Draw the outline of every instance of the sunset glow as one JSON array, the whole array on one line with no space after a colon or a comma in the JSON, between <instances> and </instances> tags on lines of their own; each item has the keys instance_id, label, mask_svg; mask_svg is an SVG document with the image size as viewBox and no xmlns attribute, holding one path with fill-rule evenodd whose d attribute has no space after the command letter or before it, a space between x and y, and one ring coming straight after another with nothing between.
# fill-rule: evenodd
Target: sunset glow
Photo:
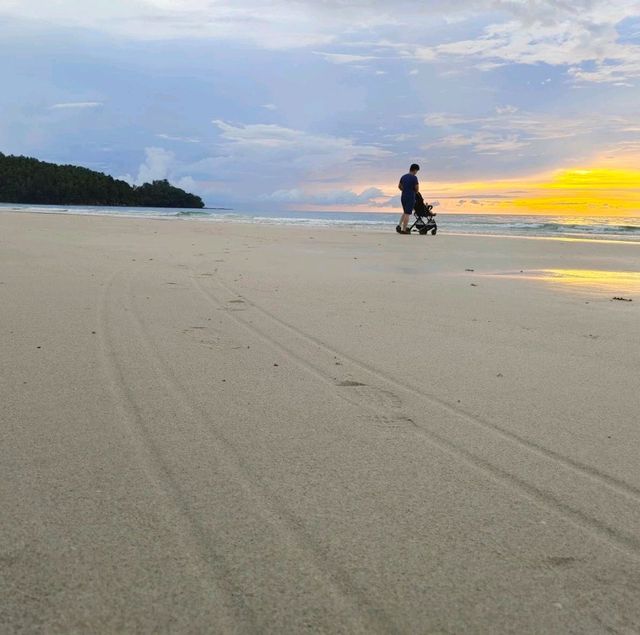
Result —
<instances>
[{"instance_id":1,"label":"sunset glow","mask_svg":"<svg viewBox=\"0 0 640 635\"><path fill-rule=\"evenodd\" d=\"M561 170L545 175L506 181L475 181L455 183L439 183L423 182L422 190L427 199L438 201L441 211L461 213L485 213L540 214L582 216L635 216L640 210L640 169L616 169L595 167L591 168Z\"/></svg>"}]
</instances>

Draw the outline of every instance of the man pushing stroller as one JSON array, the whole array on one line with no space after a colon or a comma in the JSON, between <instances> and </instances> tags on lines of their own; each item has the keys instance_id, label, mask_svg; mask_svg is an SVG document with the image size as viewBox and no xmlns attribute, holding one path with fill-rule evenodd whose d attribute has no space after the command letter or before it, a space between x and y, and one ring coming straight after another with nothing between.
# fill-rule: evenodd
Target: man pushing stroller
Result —
<instances>
[{"instance_id":1,"label":"man pushing stroller","mask_svg":"<svg viewBox=\"0 0 640 635\"><path fill-rule=\"evenodd\" d=\"M433 218L436 214L432 212L432 205L426 205L419 190L419 182L417 177L417 173L420 169L419 165L414 163L410 167L409 173L401 177L398 187L402 191L401 201L403 212L399 223L396 228L397 232L403 234L410 234L414 226L422 234L426 234L428 230L435 235L437 227ZM408 224L415 210L417 220L409 229ZM423 218L428 218L426 224Z\"/></svg>"}]
</instances>

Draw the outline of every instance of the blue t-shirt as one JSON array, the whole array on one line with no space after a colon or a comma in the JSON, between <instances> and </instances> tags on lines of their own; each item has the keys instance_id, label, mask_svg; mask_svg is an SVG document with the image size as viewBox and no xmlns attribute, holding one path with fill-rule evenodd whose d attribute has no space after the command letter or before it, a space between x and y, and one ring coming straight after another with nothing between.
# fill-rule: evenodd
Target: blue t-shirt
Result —
<instances>
[{"instance_id":1,"label":"blue t-shirt","mask_svg":"<svg viewBox=\"0 0 640 635\"><path fill-rule=\"evenodd\" d=\"M415 194L416 192L415 187L419 182L417 176L410 173L408 173L401 177L400 182L402 186L402 199L409 200L415 199Z\"/></svg>"}]
</instances>

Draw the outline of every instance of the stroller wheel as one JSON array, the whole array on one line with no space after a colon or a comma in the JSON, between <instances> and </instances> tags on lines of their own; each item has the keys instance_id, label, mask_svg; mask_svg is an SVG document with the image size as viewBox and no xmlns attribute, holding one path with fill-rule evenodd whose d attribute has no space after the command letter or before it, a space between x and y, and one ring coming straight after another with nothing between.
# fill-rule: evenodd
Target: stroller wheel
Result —
<instances>
[{"instance_id":1,"label":"stroller wheel","mask_svg":"<svg viewBox=\"0 0 640 635\"><path fill-rule=\"evenodd\" d=\"M423 228L419 230L420 235L426 235L428 232L429 231L425 228Z\"/></svg>"},{"instance_id":2,"label":"stroller wheel","mask_svg":"<svg viewBox=\"0 0 640 635\"><path fill-rule=\"evenodd\" d=\"M434 228L431 232L431 234L435 236L437 232L437 228Z\"/></svg>"}]
</instances>

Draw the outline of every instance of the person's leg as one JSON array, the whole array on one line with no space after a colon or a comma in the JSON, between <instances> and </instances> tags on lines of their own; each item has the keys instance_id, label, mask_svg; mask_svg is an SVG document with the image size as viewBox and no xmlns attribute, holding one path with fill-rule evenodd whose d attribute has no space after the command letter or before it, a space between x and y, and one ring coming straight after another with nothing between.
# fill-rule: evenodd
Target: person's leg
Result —
<instances>
[{"instance_id":1,"label":"person's leg","mask_svg":"<svg viewBox=\"0 0 640 635\"><path fill-rule=\"evenodd\" d=\"M406 232L407 228L408 219L409 217L407 214L405 209L403 207L403 212L399 220L399 222L396 228L396 231L400 233Z\"/></svg>"},{"instance_id":2,"label":"person's leg","mask_svg":"<svg viewBox=\"0 0 640 635\"><path fill-rule=\"evenodd\" d=\"M413 212L413 208L416 201L403 197L401 201L403 209L403 214L400 221L399 228L400 226L400 231L405 232L407 231L409 221Z\"/></svg>"}]
</instances>

